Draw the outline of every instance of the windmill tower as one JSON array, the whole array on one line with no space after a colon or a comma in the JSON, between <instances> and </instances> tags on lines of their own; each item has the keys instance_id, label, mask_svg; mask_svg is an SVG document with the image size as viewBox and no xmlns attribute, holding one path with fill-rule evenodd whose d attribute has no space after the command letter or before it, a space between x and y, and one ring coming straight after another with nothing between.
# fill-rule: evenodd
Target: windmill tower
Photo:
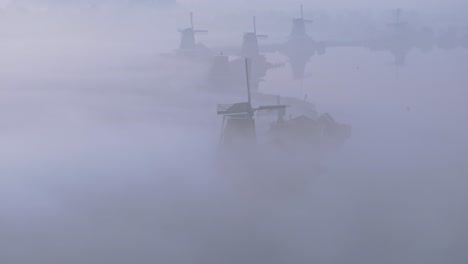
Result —
<instances>
[{"instance_id":1,"label":"windmill tower","mask_svg":"<svg viewBox=\"0 0 468 264\"><path fill-rule=\"evenodd\" d=\"M394 11L395 22L387 24L393 29L393 37L388 44L391 52L394 58L395 72L397 80L399 77L399 68L405 65L407 56L412 44L408 30L408 23L401 20L402 14L402 9L399 8Z\"/></svg>"},{"instance_id":2,"label":"windmill tower","mask_svg":"<svg viewBox=\"0 0 468 264\"><path fill-rule=\"evenodd\" d=\"M196 46L195 38L195 34L200 33L206 33L209 31L205 30L195 30L194 25L193 18L193 14L194 13L190 12L190 27L185 29L179 30L180 34L180 42L179 49L182 50L190 50L195 48Z\"/></svg>"},{"instance_id":3,"label":"windmill tower","mask_svg":"<svg viewBox=\"0 0 468 264\"><path fill-rule=\"evenodd\" d=\"M244 33L242 47L241 56L249 58L254 58L258 56L259 56L259 52L258 41L260 39L265 39L269 36L257 34L256 22L256 18L254 15L253 20L253 32L248 32Z\"/></svg>"},{"instance_id":4,"label":"windmill tower","mask_svg":"<svg viewBox=\"0 0 468 264\"><path fill-rule=\"evenodd\" d=\"M303 6L301 4L300 9L300 17L293 19L293 24L289 39L288 40L286 48L287 50L286 52L290 62L291 68L293 74L293 78L302 82L305 77L305 72L306 66L310 59L317 51L321 54L325 54L325 46L323 46L319 43L315 42L307 33L305 24L313 21L304 18L303 10Z\"/></svg>"},{"instance_id":5,"label":"windmill tower","mask_svg":"<svg viewBox=\"0 0 468 264\"><path fill-rule=\"evenodd\" d=\"M291 38L298 37L306 37L308 36L306 32L305 24L308 23L312 23L313 21L304 18L303 9L302 3L300 6L300 14L301 14L300 18L297 18L293 19L293 25L290 36Z\"/></svg>"}]
</instances>

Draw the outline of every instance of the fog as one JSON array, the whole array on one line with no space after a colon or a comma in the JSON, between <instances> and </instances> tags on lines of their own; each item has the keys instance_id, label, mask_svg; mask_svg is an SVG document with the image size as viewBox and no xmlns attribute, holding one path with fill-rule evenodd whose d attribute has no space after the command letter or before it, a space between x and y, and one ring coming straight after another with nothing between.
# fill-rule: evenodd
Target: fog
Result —
<instances>
[{"instance_id":1,"label":"fog","mask_svg":"<svg viewBox=\"0 0 468 264\"><path fill-rule=\"evenodd\" d=\"M337 121L352 126L352 135L339 147L312 161L307 160L316 153L301 150L294 154L257 146L227 156L220 144L221 117L216 113L217 104L245 102L244 86L241 93L214 92L206 87L211 63L178 57L179 30L190 26L188 12L194 11L195 28L210 30L207 34L196 35L196 40L211 48L241 46L243 33L251 30L251 16L256 14L258 31L270 37L259 45L286 42L291 28L291 19L299 16L299 2L277 1L241 1L181 0L174 6L102 1L92 8L80 2L72 7L52 1L2 1L0 13L0 264L47 263L402 263L468 263L468 117L468 49L460 47L450 49L434 48L425 54L418 49L409 50L404 66L396 66L391 52L360 47L327 48L325 55L311 57L302 80L293 79L288 57L278 52L265 55L270 62L284 62L285 66L269 70L257 89L262 94L300 100L306 97L320 113L330 113ZM393 21L392 8L405 8L418 24L441 30L456 27L458 35L467 34L466 1L333 1L323 3L304 1L304 15L315 20L306 30L316 40L346 41L367 38L371 27L380 28ZM256 116L257 136L261 142L269 121ZM273 102L264 102L254 96L254 106Z\"/></svg>"}]
</instances>

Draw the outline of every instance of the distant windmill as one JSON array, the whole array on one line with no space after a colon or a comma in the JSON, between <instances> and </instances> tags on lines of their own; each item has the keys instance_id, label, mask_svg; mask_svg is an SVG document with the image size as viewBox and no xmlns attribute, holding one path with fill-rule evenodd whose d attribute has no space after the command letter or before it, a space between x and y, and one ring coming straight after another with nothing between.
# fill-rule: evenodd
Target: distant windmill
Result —
<instances>
[{"instance_id":1,"label":"distant windmill","mask_svg":"<svg viewBox=\"0 0 468 264\"><path fill-rule=\"evenodd\" d=\"M399 8L394 11L395 22L391 23L389 23L389 26L391 26L398 30L401 29L405 28L408 24L407 22L401 21L402 14L402 10L403 9Z\"/></svg>"},{"instance_id":2,"label":"distant windmill","mask_svg":"<svg viewBox=\"0 0 468 264\"><path fill-rule=\"evenodd\" d=\"M184 50L194 49L196 44L195 41L195 34L198 33L206 33L209 31L205 30L195 30L194 25L193 18L193 14L194 13L190 12L190 26L191 27L180 30L179 31L181 35L180 44L179 49Z\"/></svg>"},{"instance_id":3,"label":"distant windmill","mask_svg":"<svg viewBox=\"0 0 468 264\"><path fill-rule=\"evenodd\" d=\"M248 32L244 33L241 55L244 57L253 58L259 55L259 51L258 40L261 39L265 39L269 36L265 35L257 34L256 19L255 15L253 18L253 32Z\"/></svg>"},{"instance_id":4,"label":"distant windmill","mask_svg":"<svg viewBox=\"0 0 468 264\"><path fill-rule=\"evenodd\" d=\"M304 16L303 10L303 6L301 3L300 8L300 18L293 19L293 27L291 33L291 37L302 37L307 36L305 25L307 23L311 23L314 21L307 19L305 19Z\"/></svg>"}]
</instances>

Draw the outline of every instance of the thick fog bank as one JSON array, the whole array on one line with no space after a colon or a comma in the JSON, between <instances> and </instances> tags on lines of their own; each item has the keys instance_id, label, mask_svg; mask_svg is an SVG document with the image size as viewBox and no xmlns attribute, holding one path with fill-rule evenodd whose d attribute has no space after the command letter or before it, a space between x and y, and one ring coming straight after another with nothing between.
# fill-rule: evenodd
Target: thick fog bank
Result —
<instances>
[{"instance_id":1,"label":"thick fog bank","mask_svg":"<svg viewBox=\"0 0 468 264\"><path fill-rule=\"evenodd\" d=\"M10 13L0 19L21 24L1 24L0 66L0 264L38 263L361 263L467 263L468 181L468 107L466 103L468 96L468 54L466 49L435 50L426 54L414 49L408 54L406 65L396 70L391 53L357 48L330 49L324 56L313 56L306 68L306 79L299 81L293 80L289 66L269 71L259 89L263 93L309 99L321 114L327 112L339 121L353 126L353 135L342 148L331 153L323 160L318 174L313 165L283 153L279 159L273 152L247 151L233 160L224 160L218 144L221 122L216 113L216 104L243 101L244 97L210 92L205 86L210 65L168 56L178 45L178 28L188 27L186 11L144 11L136 9L121 16L114 10L101 18L96 12L70 16L19 15ZM210 46L240 43L243 31L250 30L250 10L232 16L227 33L221 30L223 18L206 10L195 21L200 28L216 27L216 31L196 38ZM287 35L288 27L278 28L260 20L259 26L275 40ZM269 60L289 62L284 56L270 53ZM192 1L178 2L187 6L197 4ZM256 8L266 8L266 4L259 2ZM271 6L285 6L279 2Z\"/></svg>"}]
</instances>

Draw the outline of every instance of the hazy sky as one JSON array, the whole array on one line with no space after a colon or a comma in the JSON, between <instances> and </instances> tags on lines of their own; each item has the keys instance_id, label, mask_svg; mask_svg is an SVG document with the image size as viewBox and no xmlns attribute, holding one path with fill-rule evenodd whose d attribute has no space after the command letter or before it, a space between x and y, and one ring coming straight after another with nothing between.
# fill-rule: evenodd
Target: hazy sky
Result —
<instances>
[{"instance_id":1,"label":"hazy sky","mask_svg":"<svg viewBox=\"0 0 468 264\"><path fill-rule=\"evenodd\" d=\"M0 58L0 244L0 264L6 264L201 263L333 263L468 264L468 208L468 125L465 121L468 111L468 59L468 49L444 50L436 47L426 54L414 49L409 52L406 65L396 71L391 51L372 51L367 48L331 48L322 56L313 56L308 63L304 81L293 80L288 59L280 54L266 55L268 62L286 62L285 67L269 71L260 86L260 92L303 100L305 93L320 113L329 113L338 121L352 126L352 136L340 149L327 155L319 174L307 155L294 156L245 151L240 159L222 159L218 147L221 118L216 115L216 104L245 101L244 88L241 95L226 94L205 84L211 63L195 62L167 55L176 48L179 35L175 28L188 25L187 10L196 11L196 24L211 31L196 39L209 47L233 38L231 45L239 45L245 28L250 28L251 14L265 12L265 20L258 19L261 29L272 37L284 35L275 20L279 15L289 19L298 9L299 1L247 0L180 0L181 14L147 8L119 11L80 13L70 18L57 11L46 16L0 15ZM368 5L374 9L387 10L399 7L424 11L423 3L432 10L465 10L467 0L304 1L305 10L312 12L317 9L350 8L360 10ZM258 117L258 128L269 124ZM255 105L276 103L254 101ZM259 139L264 139L265 133L258 132ZM205 18L210 11L215 19Z\"/></svg>"},{"instance_id":2,"label":"hazy sky","mask_svg":"<svg viewBox=\"0 0 468 264\"><path fill-rule=\"evenodd\" d=\"M225 7L227 3L230 6L237 6L247 8L260 5L272 7L282 7L293 6L302 3L310 8L389 8L400 7L405 8L424 9L428 8L433 10L438 9L446 10L449 9L458 10L468 7L468 1L464 0L396 0L392 1L380 0L355 0L351 1L347 0L330 0L326 1L306 0L301 1L297 0L290 1L288 0L272 1L268 0L239 0L235 1L225 0L177 0L177 2L183 6L188 5L210 4L214 6ZM40 0L0 0L0 6L1 6L14 1L23 2L36 2ZM96 2L113 2L111 1L94 0ZM81 0L84 2L92 2L93 0ZM50 1L54 3L58 1ZM39 1L45 2L44 0Z\"/></svg>"},{"instance_id":3,"label":"hazy sky","mask_svg":"<svg viewBox=\"0 0 468 264\"><path fill-rule=\"evenodd\" d=\"M382 8L382 9L399 7L403 8L422 9L430 9L435 10L439 9L444 10L457 10L468 7L468 1L464 0L396 0L394 1L378 0L369 1L371 0L330 0L326 1L306 0L301 1L295 0L291 1L285 0L276 1L262 0L241 0L237 1L221 0L213 1L215 0L179 0L178 2L183 5L188 4L192 5L209 3L215 5L225 5L225 4L242 6L246 8L253 5L255 6L262 5L270 7L284 7L291 6L291 8L298 4L303 3L308 9L321 8L368 8L377 9Z\"/></svg>"}]
</instances>

